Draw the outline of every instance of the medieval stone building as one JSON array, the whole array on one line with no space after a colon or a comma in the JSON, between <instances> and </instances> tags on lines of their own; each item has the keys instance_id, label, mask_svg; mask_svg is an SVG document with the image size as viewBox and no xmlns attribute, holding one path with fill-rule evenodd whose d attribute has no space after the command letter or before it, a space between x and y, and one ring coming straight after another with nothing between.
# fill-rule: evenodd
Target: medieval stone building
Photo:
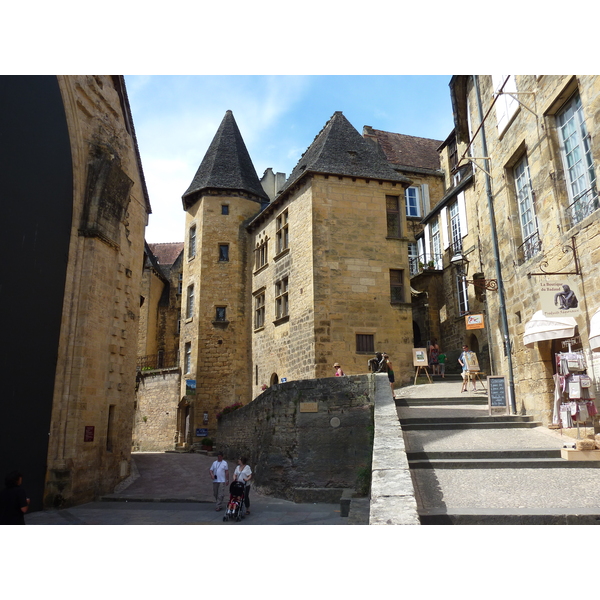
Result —
<instances>
[{"instance_id":1,"label":"medieval stone building","mask_svg":"<svg viewBox=\"0 0 600 600\"><path fill-rule=\"evenodd\" d=\"M180 413L188 419L184 439L194 443L200 431L216 432L218 413L229 404L245 404L278 382L332 376L334 361L342 364L345 373L366 373L368 360L377 351L389 352L399 381L408 381L412 373L413 320L411 307L409 245L415 246L419 220L443 195L443 179L435 150L440 142L390 134L368 128L363 138L340 112L335 112L282 185L283 177L268 170L261 182L258 178L232 113L228 111L188 190L183 197L186 218L180 346L182 372ZM280 182L275 194L268 194L267 182ZM416 154L420 144L425 144L421 158Z\"/></svg>"},{"instance_id":2,"label":"medieval stone building","mask_svg":"<svg viewBox=\"0 0 600 600\"><path fill-rule=\"evenodd\" d=\"M111 490L129 474L135 391L135 369L145 228L150 208L123 78L119 76L0 76L0 95L4 107L0 114L1 152L0 198L4 210L0 224L7 262L0 300L4 317L2 363L6 371L3 388L3 417L0 421L0 473L21 469L34 509L83 503Z\"/></svg>"},{"instance_id":3,"label":"medieval stone building","mask_svg":"<svg viewBox=\"0 0 600 600\"><path fill-rule=\"evenodd\" d=\"M589 374L598 381L598 326L594 316L600 304L600 272L598 268L598 199L596 174L600 148L594 141L598 126L600 79L596 76L454 76L450 86L456 128L440 148L442 163L449 186L443 199L424 221L425 228L443 230L443 269L439 275L445 294L439 307L441 335L453 363L464 342L477 351L487 374L505 376L513 410L532 415L546 423L556 423L555 392L556 354L570 349L584 354ZM557 295L565 284L577 294L578 305L567 309L559 305ZM482 328L469 329L465 318L476 321L483 315ZM437 253L431 243L423 251Z\"/></svg>"}]
</instances>

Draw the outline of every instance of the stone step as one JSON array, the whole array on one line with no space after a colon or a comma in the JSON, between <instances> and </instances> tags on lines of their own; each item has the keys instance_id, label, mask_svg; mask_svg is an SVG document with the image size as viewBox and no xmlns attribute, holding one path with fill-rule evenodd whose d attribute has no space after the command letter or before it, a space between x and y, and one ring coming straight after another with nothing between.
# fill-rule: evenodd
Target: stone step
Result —
<instances>
[{"instance_id":1,"label":"stone step","mask_svg":"<svg viewBox=\"0 0 600 600\"><path fill-rule=\"evenodd\" d=\"M468 406L479 405L488 405L488 401L487 397L448 397L446 398L395 398L395 403L397 407L416 407L439 406L454 406L463 405Z\"/></svg>"},{"instance_id":2,"label":"stone step","mask_svg":"<svg viewBox=\"0 0 600 600\"><path fill-rule=\"evenodd\" d=\"M439 415L430 417L416 417L400 418L401 424L425 424L429 423L433 424L438 423L487 423L510 422L524 423L525 422L533 422L533 417L529 415L488 415L468 416L444 417Z\"/></svg>"},{"instance_id":3,"label":"stone step","mask_svg":"<svg viewBox=\"0 0 600 600\"><path fill-rule=\"evenodd\" d=\"M524 421L506 421L484 422L463 421L461 422L450 422L442 421L425 423L421 422L405 423L401 420L401 426L404 431L429 430L446 430L473 429L532 428L542 426L542 422Z\"/></svg>"},{"instance_id":4,"label":"stone step","mask_svg":"<svg viewBox=\"0 0 600 600\"><path fill-rule=\"evenodd\" d=\"M525 468L529 469L534 468L600 468L600 461L571 461L560 458L522 458L508 459L504 458L470 459L442 459L420 460L409 461L410 469L512 469Z\"/></svg>"},{"instance_id":5,"label":"stone step","mask_svg":"<svg viewBox=\"0 0 600 600\"><path fill-rule=\"evenodd\" d=\"M444 459L450 460L481 459L500 459L513 460L521 458L525 459L554 458L561 458L561 450L556 448L536 448L532 449L500 450L476 450L454 451L429 451L407 452L407 457L409 461L418 461Z\"/></svg>"},{"instance_id":6,"label":"stone step","mask_svg":"<svg viewBox=\"0 0 600 600\"><path fill-rule=\"evenodd\" d=\"M443 509L418 510L421 525L596 525L600 524L600 509L589 509L585 508L571 509L494 509L465 508L449 510Z\"/></svg>"}]
</instances>

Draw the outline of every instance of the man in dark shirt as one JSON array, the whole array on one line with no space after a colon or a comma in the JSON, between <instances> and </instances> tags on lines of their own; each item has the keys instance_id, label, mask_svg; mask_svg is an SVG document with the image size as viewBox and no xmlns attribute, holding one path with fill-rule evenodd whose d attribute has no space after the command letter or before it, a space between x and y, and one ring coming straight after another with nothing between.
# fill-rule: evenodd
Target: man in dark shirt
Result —
<instances>
[{"instance_id":1,"label":"man in dark shirt","mask_svg":"<svg viewBox=\"0 0 600 600\"><path fill-rule=\"evenodd\" d=\"M0 525L25 525L24 515L28 509L30 501L22 485L22 477L21 473L17 471L13 471L6 476L5 481L6 488L0 492Z\"/></svg>"}]
</instances>

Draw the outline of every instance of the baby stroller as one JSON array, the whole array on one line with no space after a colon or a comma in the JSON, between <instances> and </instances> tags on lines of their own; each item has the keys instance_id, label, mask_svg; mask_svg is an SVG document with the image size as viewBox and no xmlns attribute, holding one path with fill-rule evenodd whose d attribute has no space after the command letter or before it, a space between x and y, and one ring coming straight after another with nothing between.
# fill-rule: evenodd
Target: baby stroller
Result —
<instances>
[{"instance_id":1,"label":"baby stroller","mask_svg":"<svg viewBox=\"0 0 600 600\"><path fill-rule=\"evenodd\" d=\"M236 521L240 521L245 517L244 498L245 486L243 482L235 481L230 484L230 497L225 514L223 518L224 522L235 519Z\"/></svg>"}]
</instances>

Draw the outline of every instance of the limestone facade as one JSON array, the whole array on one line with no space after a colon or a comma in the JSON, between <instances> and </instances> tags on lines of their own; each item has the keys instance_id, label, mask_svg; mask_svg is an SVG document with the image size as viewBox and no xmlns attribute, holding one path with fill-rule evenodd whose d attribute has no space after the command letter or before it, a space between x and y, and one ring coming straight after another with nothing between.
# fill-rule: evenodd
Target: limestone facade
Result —
<instances>
[{"instance_id":1,"label":"limestone facade","mask_svg":"<svg viewBox=\"0 0 600 600\"><path fill-rule=\"evenodd\" d=\"M464 252L469 261L468 279L478 272L486 279L497 279L501 290L480 293L484 303L477 303L475 286L469 285L469 310L485 312L486 328L476 334L487 338L491 371L514 381L516 411L533 415L546 423L552 422L554 353L568 348L565 340L550 340L536 343L530 348L525 347L523 337L527 323L542 306L541 283L568 281L578 288L580 313L575 318L578 326L575 337L570 340L573 349L584 348L590 372L598 381L596 354L591 351L588 343L590 320L600 303L600 272L598 268L598 203L596 177L600 146L594 141L600 126L600 79L596 76L455 76L451 83L459 155L473 156L472 182L465 192L469 232L463 241ZM489 172L493 217L489 209L485 169ZM487 144L488 163L483 162L482 130ZM492 231L496 228L499 263L495 257ZM507 327L505 332L502 303L506 314ZM478 108L478 94L481 104L481 114Z\"/></svg>"},{"instance_id":2,"label":"limestone facade","mask_svg":"<svg viewBox=\"0 0 600 600\"><path fill-rule=\"evenodd\" d=\"M66 506L92 500L100 494L110 492L129 472L135 391L135 370L144 231L150 209L123 80L119 77L99 76L60 76L58 80L64 104L71 146L73 181L73 213L69 244L60 337L57 351L56 374L49 432L44 506Z\"/></svg>"}]
</instances>

